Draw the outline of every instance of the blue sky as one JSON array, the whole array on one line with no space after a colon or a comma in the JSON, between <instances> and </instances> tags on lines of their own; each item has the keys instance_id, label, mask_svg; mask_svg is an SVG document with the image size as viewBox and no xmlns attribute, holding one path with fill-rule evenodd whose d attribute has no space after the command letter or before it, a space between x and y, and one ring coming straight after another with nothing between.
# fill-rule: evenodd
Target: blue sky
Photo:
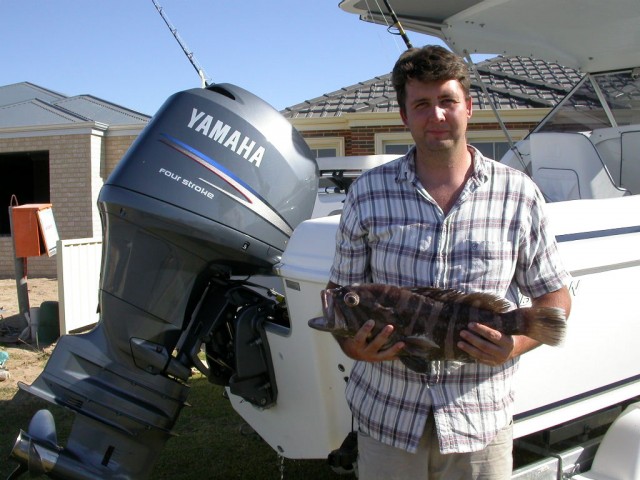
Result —
<instances>
[{"instance_id":1,"label":"blue sky","mask_svg":"<svg viewBox=\"0 0 640 480\"><path fill-rule=\"evenodd\" d=\"M168 18L213 83L233 83L250 91L280 109L389 72L397 57L405 47L400 37L387 33L385 27L369 24L339 9L337 0L158 0ZM146 114L153 114L172 93L201 85L199 77L150 0L0 0L0 85L28 81L66 95L90 94ZM407 32L414 46L440 42L436 38Z\"/></svg>"}]
</instances>

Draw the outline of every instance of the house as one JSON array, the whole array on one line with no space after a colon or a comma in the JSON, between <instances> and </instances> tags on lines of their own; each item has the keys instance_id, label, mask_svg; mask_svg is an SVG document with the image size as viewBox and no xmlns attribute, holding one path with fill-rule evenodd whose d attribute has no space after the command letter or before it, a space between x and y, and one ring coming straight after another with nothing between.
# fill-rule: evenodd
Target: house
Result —
<instances>
[{"instance_id":1,"label":"house","mask_svg":"<svg viewBox=\"0 0 640 480\"><path fill-rule=\"evenodd\" d=\"M318 156L331 156L379 154L401 154L406 152L412 141L409 133L400 120L398 106L389 73L313 99L285 109L282 113L303 135L310 146ZM475 65L477 70L504 122L514 142L524 138L531 130L570 90L581 78L580 73L570 68L529 58L517 57L508 58L497 57ZM499 159L509 149L509 144L483 91L480 82L472 80L471 90L474 112L469 124L468 140L486 155Z\"/></svg>"},{"instance_id":2,"label":"house","mask_svg":"<svg viewBox=\"0 0 640 480\"><path fill-rule=\"evenodd\" d=\"M14 195L19 205L34 203L52 203L57 231L61 239L101 236L101 225L96 203L99 191L107 176L148 122L151 117L89 95L67 96L27 82L0 86L0 203L3 207L0 211L0 278L14 277L15 269L8 211L11 199ZM56 258L30 257L27 262L29 276L56 277Z\"/></svg>"},{"instance_id":3,"label":"house","mask_svg":"<svg viewBox=\"0 0 640 480\"><path fill-rule=\"evenodd\" d=\"M101 237L101 228L96 203L99 191L109 174L151 117L89 95L67 96L27 82L0 87L0 200L7 207L0 210L0 278L13 278L15 273L8 209L13 194L19 203L51 203L60 239ZM281 113L299 130L317 156L347 156L385 153L400 154L406 152L412 143L410 135L402 123L389 75L383 75L284 109ZM514 141L521 140L580 79L578 71L532 59L497 57L478 64L477 70ZM499 158L508 150L509 144L478 81L472 81L474 113L469 125L468 140L488 156ZM46 257L28 259L29 276L56 277L56 261Z\"/></svg>"}]
</instances>

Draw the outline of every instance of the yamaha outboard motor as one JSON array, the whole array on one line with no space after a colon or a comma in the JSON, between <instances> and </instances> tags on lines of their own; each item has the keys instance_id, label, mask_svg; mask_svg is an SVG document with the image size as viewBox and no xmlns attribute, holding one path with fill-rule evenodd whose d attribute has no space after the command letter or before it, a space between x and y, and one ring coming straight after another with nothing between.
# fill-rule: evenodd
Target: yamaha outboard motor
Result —
<instances>
[{"instance_id":1,"label":"yamaha outboard motor","mask_svg":"<svg viewBox=\"0 0 640 480\"><path fill-rule=\"evenodd\" d=\"M187 398L189 376L194 365L214 383L228 386L231 392L260 407L267 408L277 402L277 391L264 323L289 324L283 299L260 284L251 284L245 279L254 275L271 275L295 227L311 216L317 192L318 168L305 141L277 111L245 90L229 84L221 84L180 92L169 98L124 157L101 190L98 202L104 234L100 292L100 323L88 333L61 337L44 371L31 386L21 385L22 389L77 413L65 448L59 447L52 417L45 409L34 416L27 432L21 432L11 454L20 464L13 479L23 471L61 479L148 478ZM207 361L199 359L204 344Z\"/></svg>"}]
</instances>

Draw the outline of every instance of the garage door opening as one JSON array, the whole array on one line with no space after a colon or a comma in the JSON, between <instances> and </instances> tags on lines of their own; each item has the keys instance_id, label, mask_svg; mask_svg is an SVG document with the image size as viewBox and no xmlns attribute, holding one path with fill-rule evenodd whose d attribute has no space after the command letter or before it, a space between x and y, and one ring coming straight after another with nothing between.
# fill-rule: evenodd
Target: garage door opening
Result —
<instances>
[{"instance_id":1,"label":"garage door opening","mask_svg":"<svg viewBox=\"0 0 640 480\"><path fill-rule=\"evenodd\" d=\"M4 153L0 154L0 235L10 235L9 210L12 196L15 195L20 205L31 203L50 203L49 158L49 151L37 151L33 152L26 152Z\"/></svg>"}]
</instances>

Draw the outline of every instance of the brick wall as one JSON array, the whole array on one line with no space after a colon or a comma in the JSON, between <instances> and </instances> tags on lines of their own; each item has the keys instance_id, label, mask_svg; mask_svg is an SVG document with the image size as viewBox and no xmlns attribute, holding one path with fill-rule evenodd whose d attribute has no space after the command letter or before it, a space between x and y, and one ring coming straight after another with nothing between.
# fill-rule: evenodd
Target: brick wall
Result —
<instances>
[{"instance_id":1,"label":"brick wall","mask_svg":"<svg viewBox=\"0 0 640 480\"><path fill-rule=\"evenodd\" d=\"M122 136L108 136L106 139L106 148L104 158L105 162L104 162L102 175L105 180L122 158L133 142L137 137L137 135L124 135Z\"/></svg>"},{"instance_id":2,"label":"brick wall","mask_svg":"<svg viewBox=\"0 0 640 480\"><path fill-rule=\"evenodd\" d=\"M344 138L345 142L345 156L370 155L375 153L375 135L382 133L409 132L403 125L384 125L382 126L355 126L350 129L338 130L316 130L306 129L301 132L305 138L340 137ZM475 123L471 122L469 125L469 131L497 131L501 130L500 125L496 122L489 122ZM537 124L537 122L506 122L505 125L509 130L526 130L531 131Z\"/></svg>"}]
</instances>

